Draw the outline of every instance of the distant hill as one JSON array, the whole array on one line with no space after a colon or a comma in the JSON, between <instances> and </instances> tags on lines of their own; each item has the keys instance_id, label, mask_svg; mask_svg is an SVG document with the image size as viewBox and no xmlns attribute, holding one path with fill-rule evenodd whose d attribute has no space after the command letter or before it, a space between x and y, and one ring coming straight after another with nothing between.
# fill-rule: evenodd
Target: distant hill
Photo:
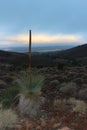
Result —
<instances>
[{"instance_id":1,"label":"distant hill","mask_svg":"<svg viewBox=\"0 0 87 130\"><path fill-rule=\"evenodd\" d=\"M24 62L28 62L29 58L28 59L28 55L22 53L18 53L5 51L0 51L0 65L4 63L4 64L8 64L17 65L24 64Z\"/></svg>"},{"instance_id":2,"label":"distant hill","mask_svg":"<svg viewBox=\"0 0 87 130\"><path fill-rule=\"evenodd\" d=\"M5 65L7 66L9 64L14 66L15 68L19 66L19 67L24 66L24 68L29 65L29 57L28 53L20 53L12 52L4 51L0 51L0 66ZM48 57L47 53L45 57L45 55L42 54L44 53L33 53L32 56L32 66L38 67L36 66L43 66L41 65L46 66L54 65L53 64L53 60L49 57Z\"/></svg>"},{"instance_id":3,"label":"distant hill","mask_svg":"<svg viewBox=\"0 0 87 130\"><path fill-rule=\"evenodd\" d=\"M57 53L59 55L56 55L62 58L76 58L74 59L78 58L82 58L87 57L87 44L82 44L84 45L81 45L74 47L73 48L62 51L61 51Z\"/></svg>"},{"instance_id":4,"label":"distant hill","mask_svg":"<svg viewBox=\"0 0 87 130\"><path fill-rule=\"evenodd\" d=\"M83 44L85 45L76 46L78 47L73 47L73 48L61 51L58 51L42 53L37 52L32 54L32 66L39 67L44 66L42 67L47 66L53 66L57 65L59 61L63 61L63 60L67 61L68 64L70 62L71 64L72 59L75 63L75 64L77 63L82 64L86 64L87 66L87 44ZM0 51L0 65L4 63L5 64L10 64L16 66L14 67L18 66L22 66L29 65L29 58L28 53L18 53L14 52Z\"/></svg>"}]
</instances>

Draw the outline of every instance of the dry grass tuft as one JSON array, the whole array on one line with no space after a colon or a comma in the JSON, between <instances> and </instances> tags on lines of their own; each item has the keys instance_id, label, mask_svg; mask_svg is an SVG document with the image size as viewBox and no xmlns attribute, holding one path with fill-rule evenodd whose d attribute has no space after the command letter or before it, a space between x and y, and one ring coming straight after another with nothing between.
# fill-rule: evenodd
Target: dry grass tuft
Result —
<instances>
[{"instance_id":1,"label":"dry grass tuft","mask_svg":"<svg viewBox=\"0 0 87 130\"><path fill-rule=\"evenodd\" d=\"M72 104L73 110L73 111L85 114L86 112L87 114L87 103L83 102L85 101L79 100L74 99L76 98L71 98L69 101L70 104Z\"/></svg>"},{"instance_id":2,"label":"dry grass tuft","mask_svg":"<svg viewBox=\"0 0 87 130\"><path fill-rule=\"evenodd\" d=\"M0 110L0 130L5 130L6 128L10 128L14 126L16 125L14 124L17 124L19 120L18 121L18 117L15 112L10 109L6 110Z\"/></svg>"},{"instance_id":3,"label":"dry grass tuft","mask_svg":"<svg viewBox=\"0 0 87 130\"><path fill-rule=\"evenodd\" d=\"M58 99L54 101L54 106L55 110L69 111L71 111L78 112L83 114L87 113L87 103L85 103L85 102L81 100L76 100L75 98L71 98L67 100L63 99L62 100Z\"/></svg>"}]
</instances>

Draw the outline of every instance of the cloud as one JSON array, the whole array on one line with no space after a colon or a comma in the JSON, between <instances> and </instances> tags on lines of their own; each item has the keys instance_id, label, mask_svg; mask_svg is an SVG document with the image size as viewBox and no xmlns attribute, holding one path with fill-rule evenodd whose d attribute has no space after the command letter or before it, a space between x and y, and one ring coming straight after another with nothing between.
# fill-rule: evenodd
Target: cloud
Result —
<instances>
[{"instance_id":1,"label":"cloud","mask_svg":"<svg viewBox=\"0 0 87 130\"><path fill-rule=\"evenodd\" d=\"M71 43L76 42L74 43L80 42L84 41L83 40L81 37L72 35L58 34L54 35L44 34L34 34L32 37L32 41L35 43Z\"/></svg>"},{"instance_id":2,"label":"cloud","mask_svg":"<svg viewBox=\"0 0 87 130\"><path fill-rule=\"evenodd\" d=\"M71 35L67 34L69 35L63 34L54 34L56 35L48 34L43 34L39 33L41 34L32 34L32 40L33 44L39 44L43 43L41 44L53 43L51 44L56 43L83 43L84 41L84 39L80 36ZM25 34L19 34L19 35L4 37L6 38L1 39L1 41L8 44L8 43L11 44L15 44L13 43L20 44L28 44L29 38L29 36Z\"/></svg>"}]
</instances>

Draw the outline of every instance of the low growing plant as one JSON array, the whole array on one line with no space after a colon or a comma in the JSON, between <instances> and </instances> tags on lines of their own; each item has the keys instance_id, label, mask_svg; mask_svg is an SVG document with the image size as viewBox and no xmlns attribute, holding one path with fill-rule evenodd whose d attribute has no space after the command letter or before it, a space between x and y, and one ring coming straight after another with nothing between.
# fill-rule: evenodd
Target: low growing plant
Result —
<instances>
[{"instance_id":1,"label":"low growing plant","mask_svg":"<svg viewBox=\"0 0 87 130\"><path fill-rule=\"evenodd\" d=\"M40 96L41 92L41 88L43 84L44 78L42 75L35 75L37 74L34 75L33 73L32 78L32 82L30 85L29 80L29 74L27 73L26 72L23 76L18 79L17 78L17 83L20 89L20 94L22 94L26 97L32 98Z\"/></svg>"},{"instance_id":2,"label":"low growing plant","mask_svg":"<svg viewBox=\"0 0 87 130\"><path fill-rule=\"evenodd\" d=\"M18 84L20 89L19 100L19 104L18 106L21 114L24 115L28 115L32 117L32 116L36 116L39 111L40 111L40 107L41 105L44 101L44 100L41 96L41 88L43 84L44 78L42 75L33 74L32 77L32 84L29 83L29 74L27 73L26 72L23 76L18 79L17 78L17 82Z\"/></svg>"},{"instance_id":3,"label":"low growing plant","mask_svg":"<svg viewBox=\"0 0 87 130\"><path fill-rule=\"evenodd\" d=\"M76 98L70 98L69 100L69 104L73 105L72 106L73 111L81 113L85 114L83 113L87 113L87 103L83 102L85 101L74 99Z\"/></svg>"},{"instance_id":4,"label":"low growing plant","mask_svg":"<svg viewBox=\"0 0 87 130\"><path fill-rule=\"evenodd\" d=\"M17 86L12 86L8 88L2 93L1 98L2 99L0 99L4 108L9 108L15 104L15 97L18 95L19 91L19 87Z\"/></svg>"},{"instance_id":5,"label":"low growing plant","mask_svg":"<svg viewBox=\"0 0 87 130\"><path fill-rule=\"evenodd\" d=\"M0 130L6 130L8 128L12 128L17 124L19 120L17 115L14 111L10 109L4 110L1 109L0 112Z\"/></svg>"},{"instance_id":6,"label":"low growing plant","mask_svg":"<svg viewBox=\"0 0 87 130\"><path fill-rule=\"evenodd\" d=\"M65 94L71 94L69 95L75 94L78 88L77 84L73 82L70 82L66 84L61 86L60 91L61 92Z\"/></svg>"}]
</instances>

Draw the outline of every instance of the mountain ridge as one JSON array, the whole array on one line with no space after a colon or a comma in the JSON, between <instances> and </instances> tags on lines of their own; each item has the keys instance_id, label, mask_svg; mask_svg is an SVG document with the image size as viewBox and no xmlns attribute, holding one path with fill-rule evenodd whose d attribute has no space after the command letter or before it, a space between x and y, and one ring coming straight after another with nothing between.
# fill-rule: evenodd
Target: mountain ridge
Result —
<instances>
[{"instance_id":1,"label":"mountain ridge","mask_svg":"<svg viewBox=\"0 0 87 130\"><path fill-rule=\"evenodd\" d=\"M60 60L56 60L59 61L63 59L67 60L68 62L66 63L69 63L71 59L72 60L76 60L78 64L79 63L87 64L87 44L83 44L85 45L81 45L74 47L73 48L61 51L52 52L40 53L32 53L32 66L52 66L56 65L59 63L57 62L57 64L55 64L55 60L57 59L61 59ZM0 51L0 63L9 64L16 65L14 66L19 66L23 65L24 66L25 64L29 65L29 57L28 53L24 53L12 52L4 51Z\"/></svg>"},{"instance_id":2,"label":"mountain ridge","mask_svg":"<svg viewBox=\"0 0 87 130\"><path fill-rule=\"evenodd\" d=\"M58 55L62 55L59 57L70 58L76 58L83 57L87 57L87 43L85 43L85 44L74 47L66 50L60 51Z\"/></svg>"}]
</instances>

